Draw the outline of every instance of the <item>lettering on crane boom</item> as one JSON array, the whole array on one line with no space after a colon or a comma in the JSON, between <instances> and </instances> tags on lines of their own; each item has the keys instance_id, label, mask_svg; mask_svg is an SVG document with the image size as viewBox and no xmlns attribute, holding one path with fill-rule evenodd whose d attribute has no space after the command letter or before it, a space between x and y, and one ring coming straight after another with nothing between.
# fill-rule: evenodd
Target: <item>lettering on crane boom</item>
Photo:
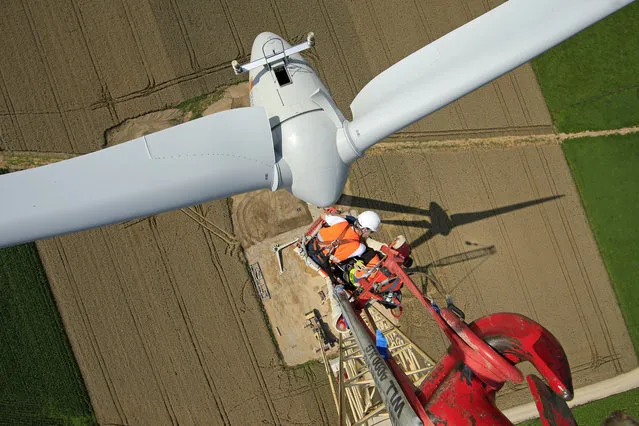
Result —
<instances>
[{"instance_id":1,"label":"lettering on crane boom","mask_svg":"<svg viewBox=\"0 0 639 426\"><path fill-rule=\"evenodd\" d=\"M389 371L386 363L379 353L374 345L370 344L364 350L364 354L366 363L371 366L374 373L375 382L379 388L380 394L383 393L392 424L400 424L399 420L407 401L397 384L392 376L389 377Z\"/></svg>"},{"instance_id":2,"label":"lettering on crane boom","mask_svg":"<svg viewBox=\"0 0 639 426\"><path fill-rule=\"evenodd\" d=\"M375 383L378 392L387 408L392 425L423 425L400 386L389 366L379 353L367 330L355 313L347 297L346 293L342 286L337 286L334 290L333 296L342 308L342 312L350 327L353 336L362 353L364 360L367 365Z\"/></svg>"}]
</instances>

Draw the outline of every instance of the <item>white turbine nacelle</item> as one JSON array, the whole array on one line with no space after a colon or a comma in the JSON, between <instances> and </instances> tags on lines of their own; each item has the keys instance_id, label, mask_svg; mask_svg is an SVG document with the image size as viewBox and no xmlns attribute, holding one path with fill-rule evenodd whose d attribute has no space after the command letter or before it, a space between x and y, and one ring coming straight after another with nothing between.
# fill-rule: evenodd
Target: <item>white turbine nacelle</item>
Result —
<instances>
[{"instance_id":1,"label":"white turbine nacelle","mask_svg":"<svg viewBox=\"0 0 639 426\"><path fill-rule=\"evenodd\" d=\"M253 44L250 63L241 68L234 62L234 70L239 73L249 68L249 79L250 101L252 106L266 108L271 126L276 158L275 171L271 189L285 189L306 202L323 207L333 204L341 195L353 157L340 154L337 141L346 138L344 127L345 122L343 114L338 110L327 89L307 61L298 52L312 46L314 39L310 32L307 42L294 47L275 34L264 32L257 36Z\"/></svg>"},{"instance_id":2,"label":"white turbine nacelle","mask_svg":"<svg viewBox=\"0 0 639 426\"><path fill-rule=\"evenodd\" d=\"M54 164L0 176L0 247L120 222L264 188L288 190L301 199L317 206L328 206L339 198L346 180L350 164L377 142L502 75L633 1L629 0L509 0L406 57L378 75L360 91L350 105L353 121L346 121L315 72L299 53L315 44L311 33L306 42L293 47L273 33L262 33L255 39L249 64L231 63L235 73L249 71L251 107L230 110L204 117L118 145Z\"/></svg>"}]
</instances>

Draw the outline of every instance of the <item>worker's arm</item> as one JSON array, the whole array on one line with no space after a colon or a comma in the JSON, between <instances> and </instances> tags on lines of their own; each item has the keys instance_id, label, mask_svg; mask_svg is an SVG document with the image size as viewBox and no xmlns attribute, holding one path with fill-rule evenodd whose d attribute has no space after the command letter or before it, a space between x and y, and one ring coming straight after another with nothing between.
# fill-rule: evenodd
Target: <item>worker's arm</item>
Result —
<instances>
[{"instance_id":1,"label":"worker's arm","mask_svg":"<svg viewBox=\"0 0 639 426\"><path fill-rule=\"evenodd\" d=\"M382 246L386 246L386 244L380 242L369 237L365 239L365 244L369 247L376 251L381 252L381 250Z\"/></svg>"},{"instance_id":2,"label":"worker's arm","mask_svg":"<svg viewBox=\"0 0 639 426\"><path fill-rule=\"evenodd\" d=\"M323 218L325 222L328 226L332 226L338 223L340 223L346 221L346 219L340 216L328 214L325 214L325 217Z\"/></svg>"},{"instance_id":3,"label":"worker's arm","mask_svg":"<svg viewBox=\"0 0 639 426\"><path fill-rule=\"evenodd\" d=\"M334 215L338 215L340 212L336 209L332 207L330 207L325 209L320 213L320 217L323 221L328 216Z\"/></svg>"}]
</instances>

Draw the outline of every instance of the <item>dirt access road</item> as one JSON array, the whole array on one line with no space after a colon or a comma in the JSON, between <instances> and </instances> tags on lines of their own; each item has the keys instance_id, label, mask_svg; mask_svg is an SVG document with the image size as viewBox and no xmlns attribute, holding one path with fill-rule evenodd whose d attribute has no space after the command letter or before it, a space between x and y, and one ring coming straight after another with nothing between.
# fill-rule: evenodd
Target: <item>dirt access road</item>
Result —
<instances>
[{"instance_id":1,"label":"dirt access road","mask_svg":"<svg viewBox=\"0 0 639 426\"><path fill-rule=\"evenodd\" d=\"M308 56L331 90L339 107L347 114L351 98L378 72L420 47L496 5L497 1L471 0L420 2L283 1L257 2L144 0L136 3L74 0L66 2L13 2L4 6L0 19L3 35L0 39L0 144L3 150L81 154L103 147L105 131L128 119L162 109L237 81L228 65L232 59L246 60L254 37L261 31L275 31L295 43L314 30L318 43ZM50 240L38 244L70 340L88 388L98 421L104 424L234 423L305 424L333 424L334 409L322 370L310 365L292 371L282 368L242 261L226 247L234 247L231 213L225 200L198 207L198 212L223 230L211 231L180 212ZM571 235L556 226L572 227L573 219L585 223L575 195L566 195L559 203L567 211L542 232L515 224L529 219L531 209L461 226L445 238L440 235L417 248L419 264L462 249L468 230L476 241L496 244L504 275L486 273L485 263L466 280L487 288L466 293L485 300L455 293L471 316L498 309L530 311L540 303L572 300L577 308L561 306L552 314L573 322L558 337L587 342L585 356L576 361L611 374L631 362L623 360L624 340L599 340L606 333L578 332L592 311L615 312L613 301L585 288L573 290L589 280L606 285L597 255L581 256L575 245L554 242L554 234ZM413 154L366 158L353 168L350 193L426 208L433 200L453 213L481 212L496 206L567 192L562 189L531 191L516 186L527 169L509 168L509 186L476 187L483 180L465 163L479 156L498 170L523 155L519 151L456 155L450 154ZM550 120L530 66L524 66L392 137L391 142L512 134L550 133ZM558 151L549 152L545 161L568 183L569 175ZM408 326L415 337L427 342L425 324L417 317ZM516 285L535 288L522 306L522 290L515 295L503 291ZM543 285L568 292L563 299L546 300ZM573 235L591 242L590 230L580 225ZM420 230L397 229L418 240ZM402 171L391 186L388 175ZM621 329L609 324L614 339ZM539 262L539 247L548 255ZM573 288L555 284L571 281ZM426 166L438 171L428 176Z\"/></svg>"}]
</instances>

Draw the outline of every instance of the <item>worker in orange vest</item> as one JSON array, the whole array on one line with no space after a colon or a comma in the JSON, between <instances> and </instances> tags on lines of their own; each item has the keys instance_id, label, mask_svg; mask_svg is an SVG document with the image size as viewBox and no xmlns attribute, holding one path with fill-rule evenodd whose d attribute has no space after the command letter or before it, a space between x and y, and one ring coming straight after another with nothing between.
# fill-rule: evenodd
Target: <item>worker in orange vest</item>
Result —
<instances>
[{"instance_id":1,"label":"worker in orange vest","mask_svg":"<svg viewBox=\"0 0 639 426\"><path fill-rule=\"evenodd\" d=\"M331 213L337 213L333 208L322 214L317 227L313 226L298 248L297 253L304 258L305 264L319 273L325 280L331 305L332 319L332 325L340 332L346 332L347 328L340 309L333 296L333 281L335 277L330 264L339 264L353 257L368 257L369 253L373 253L377 263L380 259L372 249L368 248L364 242L370 240L369 235L373 232L377 232L381 221L377 213L370 211L363 212L355 218L351 216L342 217ZM346 272L346 276L342 276L344 282L348 284L350 280ZM305 238L313 238L307 244Z\"/></svg>"},{"instance_id":2,"label":"worker in orange vest","mask_svg":"<svg viewBox=\"0 0 639 426\"><path fill-rule=\"evenodd\" d=\"M355 218L322 213L322 217L327 226L320 229L315 237L308 245L308 253L325 271L329 270L330 263L339 264L350 258L357 257L371 258L375 257L379 261L374 251L368 248L364 242L372 232L377 232L381 221L379 215L372 211L364 211Z\"/></svg>"}]
</instances>

